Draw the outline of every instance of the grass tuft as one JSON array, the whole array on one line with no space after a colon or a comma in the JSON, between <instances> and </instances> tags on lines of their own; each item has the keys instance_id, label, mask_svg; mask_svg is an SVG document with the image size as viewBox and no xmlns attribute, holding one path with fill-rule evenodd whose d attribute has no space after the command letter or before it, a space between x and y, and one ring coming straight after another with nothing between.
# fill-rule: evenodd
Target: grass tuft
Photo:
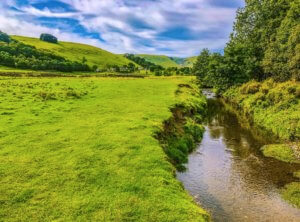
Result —
<instances>
[{"instance_id":1,"label":"grass tuft","mask_svg":"<svg viewBox=\"0 0 300 222\"><path fill-rule=\"evenodd\" d=\"M279 160L282 161L290 163L300 163L300 160L296 158L296 157L292 148L287 144L273 144L269 145L266 145L262 147L262 151L265 156L267 157L271 157Z\"/></svg>"},{"instance_id":2,"label":"grass tuft","mask_svg":"<svg viewBox=\"0 0 300 222\"><path fill-rule=\"evenodd\" d=\"M295 206L299 208L300 208L300 182L293 182L289 184L288 184L282 189L281 194L284 199Z\"/></svg>"}]
</instances>

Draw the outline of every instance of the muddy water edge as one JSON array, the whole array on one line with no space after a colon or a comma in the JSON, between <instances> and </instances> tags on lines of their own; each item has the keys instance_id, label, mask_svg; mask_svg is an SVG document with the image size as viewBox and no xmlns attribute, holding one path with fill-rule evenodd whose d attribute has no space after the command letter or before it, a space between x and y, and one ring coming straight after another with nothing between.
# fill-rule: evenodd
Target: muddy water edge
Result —
<instances>
[{"instance_id":1,"label":"muddy water edge","mask_svg":"<svg viewBox=\"0 0 300 222\"><path fill-rule=\"evenodd\" d=\"M260 151L260 147L271 142L272 138L262 135L253 129L248 129L243 127L236 114L226 107L222 101L214 96L209 90L204 90L208 104L208 114L205 124L205 132L202 141L194 152L190 154L186 172L178 172L177 177L183 183L185 188L195 199L199 204L211 213L213 221L228 221L232 222L239 221L270 221L274 222L291 221L300 221L300 210L294 207L283 200L280 195L280 190L284 185L297 180L293 176L293 172L300 169L300 165L286 163L269 158L265 158Z\"/></svg>"}]
</instances>

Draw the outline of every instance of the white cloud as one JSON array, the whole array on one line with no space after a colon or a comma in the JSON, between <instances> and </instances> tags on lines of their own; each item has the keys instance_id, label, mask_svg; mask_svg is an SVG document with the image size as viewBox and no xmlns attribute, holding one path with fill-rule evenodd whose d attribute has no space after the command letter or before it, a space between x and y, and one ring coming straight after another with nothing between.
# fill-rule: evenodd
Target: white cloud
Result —
<instances>
[{"instance_id":1,"label":"white cloud","mask_svg":"<svg viewBox=\"0 0 300 222\"><path fill-rule=\"evenodd\" d=\"M19 19L12 17L8 15L2 15L1 13L0 18L0 30L1 30L11 35L22 35L30 37L39 37L41 33L49 33L54 35L58 37L59 40L64 41L76 42L93 45L99 47L105 47L98 41L100 40L89 38L84 38L76 34L65 32L62 31L58 29L54 29L28 22L19 20Z\"/></svg>"},{"instance_id":2,"label":"white cloud","mask_svg":"<svg viewBox=\"0 0 300 222\"><path fill-rule=\"evenodd\" d=\"M31 15L41 17L46 17L63 18L71 18L77 16L81 15L80 14L72 12L63 12L59 13L55 12L51 12L48 8L43 9L45 10L40 10L33 7L25 7L21 9L23 12L28 14Z\"/></svg>"},{"instance_id":3,"label":"white cloud","mask_svg":"<svg viewBox=\"0 0 300 222\"><path fill-rule=\"evenodd\" d=\"M196 55L203 48L209 48L215 50L223 48L228 38L235 15L235 8L212 7L207 0L155 0L151 1L135 0L59 0L62 2L71 6L75 10L71 12L55 12L46 7L42 10L33 7L29 5L24 7L18 6L14 0L7 0L6 5L17 7L21 12L13 12L4 7L4 3L0 1L0 29L11 34L15 34L33 36L37 37L42 32L46 32L54 34L61 40L70 41L76 41L94 45L116 53L123 53L127 52L140 53L152 53L173 55L180 56L187 56ZM99 33L104 42L91 38L86 38L67 30L61 30L40 25L38 21L39 17L58 18L69 18L77 20L88 32ZM197 35L190 39L184 40L169 35L165 38L159 37L160 33L164 33L177 27L184 27ZM41 1L35 0L30 0L33 4ZM209 37L205 37L208 32Z\"/></svg>"}]
</instances>

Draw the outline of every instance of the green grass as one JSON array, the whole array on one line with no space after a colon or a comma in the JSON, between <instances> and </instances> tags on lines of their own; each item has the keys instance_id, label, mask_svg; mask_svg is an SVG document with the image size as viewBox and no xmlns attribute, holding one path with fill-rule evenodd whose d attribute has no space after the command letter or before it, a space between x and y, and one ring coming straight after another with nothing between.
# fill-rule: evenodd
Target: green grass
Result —
<instances>
[{"instance_id":1,"label":"green grass","mask_svg":"<svg viewBox=\"0 0 300 222\"><path fill-rule=\"evenodd\" d=\"M153 134L162 126L162 122L172 116L169 108L182 99L175 95L179 83L186 83L190 78L158 78L136 79L102 78L16 78L1 77L0 86L0 221L7 221L199 221L206 221L208 217L207 213L195 204L191 197L186 193L174 176L174 167L167 160L166 155ZM193 95L186 95L187 99Z\"/></svg>"},{"instance_id":2,"label":"green grass","mask_svg":"<svg viewBox=\"0 0 300 222\"><path fill-rule=\"evenodd\" d=\"M84 56L87 60L87 64L90 66L96 65L100 68L104 68L109 65L116 65L120 66L125 65L132 62L124 57L124 56L111 53L102 49L92 46L84 44L68 42L63 42L61 41L57 44L50 43L42 41L37 38L33 38L20 36L12 36L12 38L29 45L35 46L38 49L44 49L49 50L55 54L63 57L72 61L82 62Z\"/></svg>"},{"instance_id":3,"label":"green grass","mask_svg":"<svg viewBox=\"0 0 300 222\"><path fill-rule=\"evenodd\" d=\"M289 184L288 184L282 189L281 194L284 199L295 206L296 207L300 208L300 182L293 182Z\"/></svg>"},{"instance_id":4,"label":"green grass","mask_svg":"<svg viewBox=\"0 0 300 222\"><path fill-rule=\"evenodd\" d=\"M295 172L294 172L293 176L296 178L300 179L300 170L299 170Z\"/></svg>"},{"instance_id":5,"label":"green grass","mask_svg":"<svg viewBox=\"0 0 300 222\"><path fill-rule=\"evenodd\" d=\"M197 60L197 56L192 56L194 57L189 57L184 60L184 66L191 67L193 67L193 65L196 61Z\"/></svg>"},{"instance_id":6,"label":"green grass","mask_svg":"<svg viewBox=\"0 0 300 222\"><path fill-rule=\"evenodd\" d=\"M290 146L287 144L273 144L269 145L265 145L262 149L263 154L267 157L271 157L279 160L282 161L290 163L300 163L300 160L299 160L296 158L294 153Z\"/></svg>"}]
</instances>

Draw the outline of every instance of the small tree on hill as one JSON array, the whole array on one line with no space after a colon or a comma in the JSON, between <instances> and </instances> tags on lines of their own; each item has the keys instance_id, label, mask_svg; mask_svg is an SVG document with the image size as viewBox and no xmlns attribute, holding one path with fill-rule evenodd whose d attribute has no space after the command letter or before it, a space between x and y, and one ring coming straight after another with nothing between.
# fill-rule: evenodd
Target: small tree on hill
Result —
<instances>
[{"instance_id":1,"label":"small tree on hill","mask_svg":"<svg viewBox=\"0 0 300 222\"><path fill-rule=\"evenodd\" d=\"M56 37L50 34L48 34L44 33L40 35L40 40L52 43L57 43L58 41Z\"/></svg>"},{"instance_id":2,"label":"small tree on hill","mask_svg":"<svg viewBox=\"0 0 300 222\"><path fill-rule=\"evenodd\" d=\"M0 32L0 42L4 42L9 43L11 39L10 39L9 35L8 35L5 33L1 31Z\"/></svg>"}]
</instances>

